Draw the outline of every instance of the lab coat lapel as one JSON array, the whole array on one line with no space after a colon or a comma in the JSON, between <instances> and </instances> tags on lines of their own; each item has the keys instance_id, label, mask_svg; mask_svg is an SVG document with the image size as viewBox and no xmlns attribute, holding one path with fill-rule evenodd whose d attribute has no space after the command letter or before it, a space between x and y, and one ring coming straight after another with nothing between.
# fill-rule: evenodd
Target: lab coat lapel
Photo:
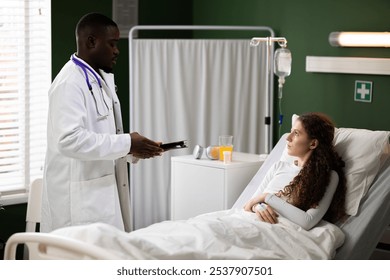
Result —
<instances>
[{"instance_id":1,"label":"lab coat lapel","mask_svg":"<svg viewBox=\"0 0 390 280\"><path fill-rule=\"evenodd\" d=\"M115 88L116 88L114 80L114 75L110 73L107 73L101 70L100 69L100 73L104 80L107 87L108 87L109 93L112 99L114 114L116 126L116 133L119 134L124 133L121 114L121 109L119 100L117 96Z\"/></svg>"},{"instance_id":2,"label":"lab coat lapel","mask_svg":"<svg viewBox=\"0 0 390 280\"><path fill-rule=\"evenodd\" d=\"M127 157L123 157L115 160L117 185L120 203L122 215L124 226L126 232L130 232L132 228L131 217L131 206L129 185L127 163ZM114 75L100 70L100 73L104 80L110 92L113 104L114 115L116 126L116 133L120 134L124 133L122 121L121 110L120 104L115 88Z\"/></svg>"}]
</instances>

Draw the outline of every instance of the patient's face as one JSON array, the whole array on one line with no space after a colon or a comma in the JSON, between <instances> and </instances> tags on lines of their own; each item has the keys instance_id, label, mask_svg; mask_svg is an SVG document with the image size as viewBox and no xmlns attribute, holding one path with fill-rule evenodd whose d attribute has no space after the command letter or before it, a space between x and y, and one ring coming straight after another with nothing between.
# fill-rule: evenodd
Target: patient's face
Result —
<instances>
[{"instance_id":1,"label":"patient's face","mask_svg":"<svg viewBox=\"0 0 390 280\"><path fill-rule=\"evenodd\" d=\"M293 125L290 133L287 138L288 143L287 144L287 150L289 155L297 157L301 159L306 159L311 153L311 147L312 141L309 137L304 128L301 122L302 121L297 120Z\"/></svg>"}]
</instances>

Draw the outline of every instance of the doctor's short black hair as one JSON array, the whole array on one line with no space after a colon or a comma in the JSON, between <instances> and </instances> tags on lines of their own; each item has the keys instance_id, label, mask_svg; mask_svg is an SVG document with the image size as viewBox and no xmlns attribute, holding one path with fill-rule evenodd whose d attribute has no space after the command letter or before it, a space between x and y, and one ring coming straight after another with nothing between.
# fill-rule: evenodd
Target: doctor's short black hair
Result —
<instances>
[{"instance_id":1,"label":"doctor's short black hair","mask_svg":"<svg viewBox=\"0 0 390 280\"><path fill-rule=\"evenodd\" d=\"M76 37L80 35L81 33L86 31L91 32L101 30L102 28L111 27L109 26L118 28L117 24L110 18L102 14L94 12L85 15L81 17L76 26L76 31L75 29Z\"/></svg>"}]
</instances>

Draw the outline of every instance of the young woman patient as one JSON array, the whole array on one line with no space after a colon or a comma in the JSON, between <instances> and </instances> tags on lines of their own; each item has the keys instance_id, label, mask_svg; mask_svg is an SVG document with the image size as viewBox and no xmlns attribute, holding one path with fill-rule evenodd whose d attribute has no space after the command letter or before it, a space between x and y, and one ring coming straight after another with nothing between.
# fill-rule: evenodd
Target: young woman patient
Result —
<instances>
[{"instance_id":1,"label":"young woman patient","mask_svg":"<svg viewBox=\"0 0 390 280\"><path fill-rule=\"evenodd\" d=\"M345 216L345 203L346 181L343 169L344 162L334 149L333 142L335 126L326 115L318 113L307 113L299 117L292 126L291 132L287 138L287 151L290 156L297 157L294 162L279 161L271 167L257 191L244 207L245 210L256 213L260 220L273 224L278 222L277 218L279 214L307 230L313 228L322 218L333 223Z\"/></svg>"}]
</instances>

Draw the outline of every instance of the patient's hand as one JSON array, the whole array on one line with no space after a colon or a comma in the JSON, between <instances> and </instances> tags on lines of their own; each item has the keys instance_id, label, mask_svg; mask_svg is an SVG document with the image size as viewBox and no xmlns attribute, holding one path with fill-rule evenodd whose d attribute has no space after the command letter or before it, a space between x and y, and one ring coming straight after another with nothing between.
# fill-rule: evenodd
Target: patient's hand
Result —
<instances>
[{"instance_id":1,"label":"patient's hand","mask_svg":"<svg viewBox=\"0 0 390 280\"><path fill-rule=\"evenodd\" d=\"M278 223L278 218L277 220L278 215L271 206L270 206L266 204L262 203L263 204L259 204L253 208L254 211L261 221L271 223L269 224L274 224Z\"/></svg>"},{"instance_id":2,"label":"patient's hand","mask_svg":"<svg viewBox=\"0 0 390 280\"><path fill-rule=\"evenodd\" d=\"M265 199L268 193L263 193L259 195L255 197L254 197L247 202L244 207L244 209L245 211L254 212L253 207L260 203L266 202L265 201Z\"/></svg>"},{"instance_id":3,"label":"patient's hand","mask_svg":"<svg viewBox=\"0 0 390 280\"><path fill-rule=\"evenodd\" d=\"M253 211L252 211L252 207L258 203L254 204L254 203L250 201L248 202L244 205L244 210L250 212L255 212Z\"/></svg>"}]
</instances>

